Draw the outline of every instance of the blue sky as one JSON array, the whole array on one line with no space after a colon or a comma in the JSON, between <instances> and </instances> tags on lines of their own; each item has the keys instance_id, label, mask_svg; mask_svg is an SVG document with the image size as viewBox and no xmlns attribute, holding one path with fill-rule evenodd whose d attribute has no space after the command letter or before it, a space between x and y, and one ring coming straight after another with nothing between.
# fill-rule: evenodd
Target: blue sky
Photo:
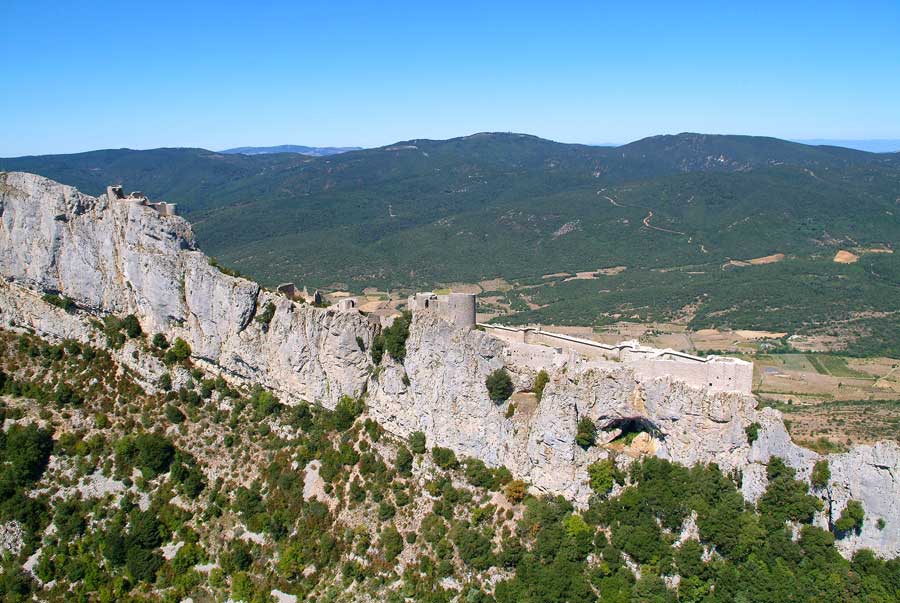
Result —
<instances>
[{"instance_id":1,"label":"blue sky","mask_svg":"<svg viewBox=\"0 0 900 603\"><path fill-rule=\"evenodd\" d=\"M567 142L625 142L654 134L687 131L768 135L786 138L900 138L900 2L483 2L89 2L4 0L0 11L0 112L3 116L0 156L124 147L197 146L214 149L248 145L296 144L373 146L411 138L443 138L483 131L519 131Z\"/></svg>"}]
</instances>

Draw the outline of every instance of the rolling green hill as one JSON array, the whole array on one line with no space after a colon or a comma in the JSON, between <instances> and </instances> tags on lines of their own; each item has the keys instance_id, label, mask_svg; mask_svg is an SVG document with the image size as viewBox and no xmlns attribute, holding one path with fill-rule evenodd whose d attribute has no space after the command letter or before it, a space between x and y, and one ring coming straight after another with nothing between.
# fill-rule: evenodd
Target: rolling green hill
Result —
<instances>
[{"instance_id":1,"label":"rolling green hill","mask_svg":"<svg viewBox=\"0 0 900 603\"><path fill-rule=\"evenodd\" d=\"M562 144L523 134L484 133L450 140L414 140L326 157L307 157L295 154L235 155L197 149L109 150L77 154L0 159L0 169L36 172L96 194L112 181L179 204L180 212L193 222L202 247L226 264L269 285L284 281L324 287L422 288L501 277L520 286L533 286L519 301L520 314L509 320L599 324L615 316L667 318L700 301L693 325L778 327L780 322L802 328L874 318L896 329L894 299L900 299L897 260L892 253L868 254L867 249L894 250L900 242L900 154L877 154L837 147L804 145L772 138L691 134L649 137L617 148ZM620 265L627 269L615 278L574 281L541 278L552 273L588 271ZM730 262L784 253L778 264L741 266ZM835 264L830 260L840 248L861 256L857 264ZM749 304L733 299L737 290L767 298L766 304Z\"/></svg>"}]
</instances>

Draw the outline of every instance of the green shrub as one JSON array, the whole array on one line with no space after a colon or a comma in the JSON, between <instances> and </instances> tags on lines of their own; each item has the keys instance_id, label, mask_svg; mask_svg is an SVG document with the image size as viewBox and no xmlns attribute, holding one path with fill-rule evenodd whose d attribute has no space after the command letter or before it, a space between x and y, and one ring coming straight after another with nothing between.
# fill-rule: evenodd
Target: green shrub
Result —
<instances>
[{"instance_id":1,"label":"green shrub","mask_svg":"<svg viewBox=\"0 0 900 603\"><path fill-rule=\"evenodd\" d=\"M254 389L250 399L250 403L254 412L254 419L258 421L271 415L277 415L282 411L283 407L278 398L269 391L257 386Z\"/></svg>"},{"instance_id":2,"label":"green shrub","mask_svg":"<svg viewBox=\"0 0 900 603\"><path fill-rule=\"evenodd\" d=\"M253 561L251 546L244 541L239 539L235 539L230 542L228 549L221 557L220 562L223 569L227 574L232 574L239 571L247 570L251 565Z\"/></svg>"},{"instance_id":3,"label":"green shrub","mask_svg":"<svg viewBox=\"0 0 900 603\"><path fill-rule=\"evenodd\" d=\"M499 404L508 399L513 394L513 384L510 376L504 367L492 372L486 379L485 383L490 399L494 402Z\"/></svg>"},{"instance_id":4,"label":"green shrub","mask_svg":"<svg viewBox=\"0 0 900 603\"><path fill-rule=\"evenodd\" d=\"M64 500L59 501L55 506L54 523L57 530L57 534L62 541L69 542L80 536L84 533L87 524L84 515L84 511L79 501L72 499Z\"/></svg>"},{"instance_id":5,"label":"green shrub","mask_svg":"<svg viewBox=\"0 0 900 603\"><path fill-rule=\"evenodd\" d=\"M621 475L617 468L613 459L606 459L595 462L588 466L588 472L590 479L590 486L595 493L602 495L608 494L612 489L615 484L621 480Z\"/></svg>"},{"instance_id":6,"label":"green shrub","mask_svg":"<svg viewBox=\"0 0 900 603\"><path fill-rule=\"evenodd\" d=\"M383 500L379 505L378 512L378 516L380 521L386 521L394 517L396 513L395 507L387 501Z\"/></svg>"},{"instance_id":7,"label":"green shrub","mask_svg":"<svg viewBox=\"0 0 900 603\"><path fill-rule=\"evenodd\" d=\"M816 497L808 494L808 484L795 479L795 471L786 465L782 459L774 456L767 467L768 486L766 491L757 503L765 527L771 531L781 529L787 521L795 521L801 523L809 523L816 512L822 509L822 502Z\"/></svg>"},{"instance_id":8,"label":"green shrub","mask_svg":"<svg viewBox=\"0 0 900 603\"><path fill-rule=\"evenodd\" d=\"M53 448L52 433L32 423L24 427L19 424L12 425L6 435L2 461L7 465L6 474L15 484L26 484L39 480L48 464Z\"/></svg>"},{"instance_id":9,"label":"green shrub","mask_svg":"<svg viewBox=\"0 0 900 603\"><path fill-rule=\"evenodd\" d=\"M745 433L749 444L751 444L757 440L758 438L760 427L761 427L759 423L753 422L745 429Z\"/></svg>"},{"instance_id":10,"label":"green shrub","mask_svg":"<svg viewBox=\"0 0 900 603\"><path fill-rule=\"evenodd\" d=\"M815 463L811 475L811 483L816 488L823 488L828 485L831 476L828 459L821 459Z\"/></svg>"},{"instance_id":11,"label":"green shrub","mask_svg":"<svg viewBox=\"0 0 900 603\"><path fill-rule=\"evenodd\" d=\"M484 570L494 565L495 560L492 554L492 546L490 538L480 531L463 526L461 526L453 530L454 541L460 558L463 562L477 570Z\"/></svg>"},{"instance_id":12,"label":"green shrub","mask_svg":"<svg viewBox=\"0 0 900 603\"><path fill-rule=\"evenodd\" d=\"M835 530L839 533L847 533L853 531L858 532L862 527L865 516L864 510L861 503L855 500L849 500L840 517L834 524Z\"/></svg>"},{"instance_id":13,"label":"green shrub","mask_svg":"<svg viewBox=\"0 0 900 603\"><path fill-rule=\"evenodd\" d=\"M466 461L466 477L468 482L473 486L482 488L493 489L495 483L493 473L480 459L470 459Z\"/></svg>"},{"instance_id":14,"label":"green shrub","mask_svg":"<svg viewBox=\"0 0 900 603\"><path fill-rule=\"evenodd\" d=\"M151 478L166 472L175 456L175 447L169 439L159 434L153 433L142 433L135 436L125 436L115 444L116 462L119 467L130 472L130 467L137 467L146 473Z\"/></svg>"},{"instance_id":15,"label":"green shrub","mask_svg":"<svg viewBox=\"0 0 900 603\"><path fill-rule=\"evenodd\" d=\"M236 270L227 267L219 263L218 259L211 256L207 258L208 265L214 267L222 273L226 275L238 278L242 275Z\"/></svg>"},{"instance_id":16,"label":"green shrub","mask_svg":"<svg viewBox=\"0 0 900 603\"><path fill-rule=\"evenodd\" d=\"M62 296L55 294L45 294L43 297L43 301L60 308L67 312L73 311L76 307L75 302L70 298L66 296Z\"/></svg>"},{"instance_id":17,"label":"green shrub","mask_svg":"<svg viewBox=\"0 0 900 603\"><path fill-rule=\"evenodd\" d=\"M380 544L386 561L393 562L399 555L402 551L404 546L402 537L400 533L394 525L390 524L383 529L380 538Z\"/></svg>"},{"instance_id":18,"label":"green shrub","mask_svg":"<svg viewBox=\"0 0 900 603\"><path fill-rule=\"evenodd\" d=\"M127 550L126 555L126 567L130 575L135 581L144 582L153 582L157 572L163 563L163 558L159 551L137 547L132 547Z\"/></svg>"},{"instance_id":19,"label":"green shrub","mask_svg":"<svg viewBox=\"0 0 900 603\"><path fill-rule=\"evenodd\" d=\"M152 345L162 350L168 349L169 344L164 334L162 333L156 333L152 340Z\"/></svg>"},{"instance_id":20,"label":"green shrub","mask_svg":"<svg viewBox=\"0 0 900 603\"><path fill-rule=\"evenodd\" d=\"M411 473L413 462L413 456L409 449L405 446L400 445L397 450L396 459L396 466L398 473L402 476L407 477L411 475Z\"/></svg>"},{"instance_id":21,"label":"green shrub","mask_svg":"<svg viewBox=\"0 0 900 603\"><path fill-rule=\"evenodd\" d=\"M420 431L415 431L409 435L409 445L413 453L422 454L426 451L426 437L424 433Z\"/></svg>"},{"instance_id":22,"label":"green shrub","mask_svg":"<svg viewBox=\"0 0 900 603\"><path fill-rule=\"evenodd\" d=\"M382 331L384 344L384 348L394 360L401 362L405 359L406 353L406 347L405 345L409 335L409 330L412 317L410 312L403 312L401 316L397 317L391 325Z\"/></svg>"},{"instance_id":23,"label":"green shrub","mask_svg":"<svg viewBox=\"0 0 900 603\"><path fill-rule=\"evenodd\" d=\"M170 476L176 483L180 485L182 491L188 498L193 499L205 488L205 476L193 456L185 452L180 451L176 451L170 469Z\"/></svg>"},{"instance_id":24,"label":"green shrub","mask_svg":"<svg viewBox=\"0 0 900 603\"><path fill-rule=\"evenodd\" d=\"M437 466L443 469L455 469L459 465L455 454L451 449L440 447L434 447L432 450L432 458Z\"/></svg>"},{"instance_id":25,"label":"green shrub","mask_svg":"<svg viewBox=\"0 0 900 603\"><path fill-rule=\"evenodd\" d=\"M134 314L128 314L122 321L122 327L129 338L135 338L140 337L143 333L139 322Z\"/></svg>"},{"instance_id":26,"label":"green shrub","mask_svg":"<svg viewBox=\"0 0 900 603\"><path fill-rule=\"evenodd\" d=\"M158 384L159 388L164 391L170 391L172 387L172 379L170 373L167 372L162 374L159 379Z\"/></svg>"},{"instance_id":27,"label":"green shrub","mask_svg":"<svg viewBox=\"0 0 900 603\"><path fill-rule=\"evenodd\" d=\"M374 364L379 365L382 361L385 348L385 338L380 332L373 340L371 351Z\"/></svg>"},{"instance_id":28,"label":"green shrub","mask_svg":"<svg viewBox=\"0 0 900 603\"><path fill-rule=\"evenodd\" d=\"M84 401L83 397L79 394L69 385L65 383L60 383L55 390L54 397L56 404L61 407L66 406L81 406Z\"/></svg>"},{"instance_id":29,"label":"green shrub","mask_svg":"<svg viewBox=\"0 0 900 603\"><path fill-rule=\"evenodd\" d=\"M544 389L549 381L549 374L544 370L540 370L537 374L535 378L532 390L536 397L539 403L542 398Z\"/></svg>"},{"instance_id":30,"label":"green shrub","mask_svg":"<svg viewBox=\"0 0 900 603\"><path fill-rule=\"evenodd\" d=\"M575 441L580 447L586 450L596 443L597 429L593 421L587 417L582 417L577 424L577 431Z\"/></svg>"},{"instance_id":31,"label":"green shrub","mask_svg":"<svg viewBox=\"0 0 900 603\"><path fill-rule=\"evenodd\" d=\"M179 409L175 406L171 404L167 404L165 408L165 415L167 420L174 424L179 424L184 422L186 418L185 414Z\"/></svg>"},{"instance_id":32,"label":"green shrub","mask_svg":"<svg viewBox=\"0 0 900 603\"><path fill-rule=\"evenodd\" d=\"M258 315L255 320L261 325L263 332L267 332L269 325L274 317L276 311L276 307L274 303L270 301L266 305L263 312Z\"/></svg>"},{"instance_id":33,"label":"green shrub","mask_svg":"<svg viewBox=\"0 0 900 603\"><path fill-rule=\"evenodd\" d=\"M356 399L344 394L337 404L333 413L333 420L335 428L340 431L345 431L351 427L356 419L364 410L364 402L360 399Z\"/></svg>"},{"instance_id":34,"label":"green shrub","mask_svg":"<svg viewBox=\"0 0 900 603\"><path fill-rule=\"evenodd\" d=\"M176 339L171 348L166 351L165 358L166 362L172 363L182 361L190 357L192 351L190 345L180 337Z\"/></svg>"}]
</instances>

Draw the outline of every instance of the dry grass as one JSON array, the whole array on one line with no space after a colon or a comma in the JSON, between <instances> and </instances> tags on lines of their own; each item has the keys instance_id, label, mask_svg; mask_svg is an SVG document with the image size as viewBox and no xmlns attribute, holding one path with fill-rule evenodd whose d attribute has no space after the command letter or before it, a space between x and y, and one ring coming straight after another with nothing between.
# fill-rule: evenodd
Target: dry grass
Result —
<instances>
[{"instance_id":1,"label":"dry grass","mask_svg":"<svg viewBox=\"0 0 900 603\"><path fill-rule=\"evenodd\" d=\"M851 252L844 250L839 250L834 257L833 261L837 263L848 264L854 263L858 261L859 256Z\"/></svg>"}]
</instances>

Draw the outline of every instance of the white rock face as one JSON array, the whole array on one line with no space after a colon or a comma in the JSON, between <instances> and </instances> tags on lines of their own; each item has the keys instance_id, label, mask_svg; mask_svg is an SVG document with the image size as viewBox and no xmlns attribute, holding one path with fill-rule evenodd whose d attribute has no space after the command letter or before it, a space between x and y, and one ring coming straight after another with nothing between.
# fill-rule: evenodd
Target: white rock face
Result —
<instances>
[{"instance_id":1,"label":"white rock face","mask_svg":"<svg viewBox=\"0 0 900 603\"><path fill-rule=\"evenodd\" d=\"M880 442L872 446L856 446L847 453L830 455L828 459L832 477L829 484L826 502L826 515L830 513L831 522L837 521L849 501L854 500L861 502L865 513L865 519L860 533L847 535L836 543L840 551L848 556L860 548L869 548L885 557L897 557L900 553L900 542L897 523L900 519L900 497L897 486L900 476L900 448L893 442ZM883 527L879 528L879 520L883 521Z\"/></svg>"},{"instance_id":2,"label":"white rock face","mask_svg":"<svg viewBox=\"0 0 900 603\"><path fill-rule=\"evenodd\" d=\"M72 338L99 344L99 334L86 320L91 315L135 313L146 333L163 332L170 339L181 336L191 345L194 361L237 382L263 385L277 392L287 404L302 399L332 407L342 395L367 395L368 412L396 436L423 430L430 446L443 446L493 465L504 465L541 491L563 495L583 505L590 496L586 466L614 452L600 445L584 450L574 443L578 420L588 416L600 429L599 444L607 444L630 422L651 433L618 453L619 465L640 454L653 454L685 465L715 462L724 470L742 472L744 497L754 502L766 489L766 465L773 456L781 457L806 480L820 455L792 444L777 410L757 408L753 396L694 388L668 378L641 378L626 366L598 366L574 356L545 367L551 377L540 402L526 395L508 417L509 402L499 405L489 400L484 383L489 372L506 365L518 390L530 389L541 358L522 358L511 345L480 331L461 329L427 313L414 316L403 365L387 357L376 372L367 353L377 329L357 312L335 312L294 303L249 281L222 274L196 248L188 222L139 204L86 196L71 188L31 174L0 172L0 318L4 325L27 327L50 339ZM827 508L817 520L824 528L837 519L849 500L860 500L867 515L862 530L838 541L845 556L865 546L888 558L900 553L900 445L884 442L828 457L833 477L822 493ZM127 346L116 357L151 385L165 369L161 363L140 353L135 360ZM69 314L40 300L43 292L58 292L75 300L80 311ZM759 427L757 440L748 443L746 428L755 422ZM268 326L257 321L271 303L275 308Z\"/></svg>"},{"instance_id":3,"label":"white rock face","mask_svg":"<svg viewBox=\"0 0 900 603\"><path fill-rule=\"evenodd\" d=\"M135 314L146 333L163 332L172 338L183 337L191 346L194 356L233 378L261 383L288 398L301 398L332 407L343 394L358 395L364 392L369 361L356 342L358 336L368 347L373 331L362 315L334 312L293 303L285 298L263 290L255 283L221 273L196 249L189 224L181 218L160 216L154 209L136 203L85 196L74 189L32 174L2 173L0 183L0 272L5 278L36 291L58 292L74 300L80 308L94 313ZM45 317L43 310L30 309L21 321L46 334L59 337L90 338L89 328L56 311ZM267 328L253 319L271 302L276 312Z\"/></svg>"}]
</instances>

